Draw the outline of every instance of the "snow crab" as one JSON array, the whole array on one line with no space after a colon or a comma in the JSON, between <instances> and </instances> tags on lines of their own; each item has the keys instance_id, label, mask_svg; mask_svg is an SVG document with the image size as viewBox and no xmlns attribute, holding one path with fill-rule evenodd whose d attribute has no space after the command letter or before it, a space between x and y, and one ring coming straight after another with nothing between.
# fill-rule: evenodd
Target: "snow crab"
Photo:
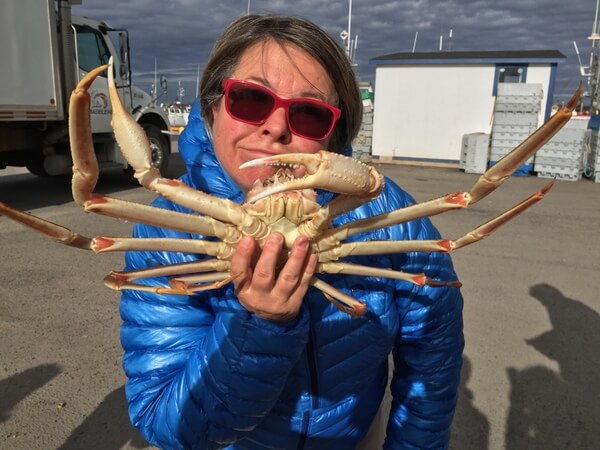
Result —
<instances>
[{"instance_id":1,"label":"snow crab","mask_svg":"<svg viewBox=\"0 0 600 450\"><path fill-rule=\"evenodd\" d=\"M163 178L151 162L150 145L143 130L122 106L114 82L111 63L91 71L75 88L70 101L70 134L73 163L72 191L74 200L87 211L118 218L216 238L216 240L164 239L141 239L101 236L90 239L61 226L0 203L0 213L69 246L101 253L110 251L151 250L196 253L203 256L197 261L130 272L113 272L105 277L105 284L112 289L134 289L165 293L192 295L196 292L219 287L231 281L237 275L229 272L230 260L237 244L243 235L254 236L260 244L273 231L282 233L288 249L299 234L309 237L319 262L317 274L334 273L384 277L403 280L420 285L461 285L458 280L444 282L428 278L426 274L414 274L344 262L346 256L416 251L431 252L450 252L480 240L490 234L503 224L541 199L552 186L553 181L515 206L456 240L343 242L350 236L458 208L464 208L482 199L498 187L568 121L581 95L581 85L570 101L525 141L484 173L469 191L452 193L426 202L354 222L336 228L331 225L334 218L378 196L383 188L384 179L374 168L356 160L322 150L315 154L285 154L247 162L243 167L268 164L280 168L273 177L255 185L242 205L198 191L177 180ZM188 214L132 203L92 193L98 177L98 165L94 155L89 122L90 98L87 91L93 80L107 68L109 76L109 89L113 112L113 127L118 143L141 185L193 211ZM315 276L311 282L336 307L354 317L364 315L367 306ZM317 187L340 194L323 208L315 201ZM154 276L168 277L168 286L148 286L135 281ZM291 169L304 166L306 174L300 178L294 178Z\"/></svg>"}]
</instances>

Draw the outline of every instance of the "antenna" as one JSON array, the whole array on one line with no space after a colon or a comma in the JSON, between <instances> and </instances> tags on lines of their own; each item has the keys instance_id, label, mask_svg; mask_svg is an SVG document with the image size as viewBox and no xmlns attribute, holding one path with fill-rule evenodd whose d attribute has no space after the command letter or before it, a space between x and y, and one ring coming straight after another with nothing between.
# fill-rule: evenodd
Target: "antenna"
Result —
<instances>
[{"instance_id":1,"label":"antenna","mask_svg":"<svg viewBox=\"0 0 600 450\"><path fill-rule=\"evenodd\" d=\"M590 67L584 67L581 59L580 54L576 41L573 41L573 43L578 60L580 69L580 75L583 77L588 77L592 74L589 72L585 71L589 71Z\"/></svg>"},{"instance_id":2,"label":"antenna","mask_svg":"<svg viewBox=\"0 0 600 450\"><path fill-rule=\"evenodd\" d=\"M347 50L347 54L350 58L351 48L351 25L352 5L352 0L349 0L348 24L348 29L347 33L348 33Z\"/></svg>"},{"instance_id":3,"label":"antenna","mask_svg":"<svg viewBox=\"0 0 600 450\"><path fill-rule=\"evenodd\" d=\"M158 87L157 80L157 59L155 56L154 80L154 101L158 100L157 99L157 92L158 90L157 85Z\"/></svg>"},{"instance_id":4,"label":"antenna","mask_svg":"<svg viewBox=\"0 0 600 450\"><path fill-rule=\"evenodd\" d=\"M599 59L600 53L599 15L600 5L600 0L596 0L596 5L594 22L592 30L592 34L588 37L592 42L592 50L590 58L589 74L588 79L588 84L591 85L591 106L594 111L600 109L600 63Z\"/></svg>"},{"instance_id":5,"label":"antenna","mask_svg":"<svg viewBox=\"0 0 600 450\"><path fill-rule=\"evenodd\" d=\"M199 93L200 77L200 64L198 64L197 69L196 86L196 97L199 97Z\"/></svg>"},{"instance_id":6,"label":"antenna","mask_svg":"<svg viewBox=\"0 0 600 450\"><path fill-rule=\"evenodd\" d=\"M356 34L353 43L353 49L351 52L351 57L350 59L353 66L357 65L358 64L354 62L356 57L357 46L358 40L358 34Z\"/></svg>"}]
</instances>

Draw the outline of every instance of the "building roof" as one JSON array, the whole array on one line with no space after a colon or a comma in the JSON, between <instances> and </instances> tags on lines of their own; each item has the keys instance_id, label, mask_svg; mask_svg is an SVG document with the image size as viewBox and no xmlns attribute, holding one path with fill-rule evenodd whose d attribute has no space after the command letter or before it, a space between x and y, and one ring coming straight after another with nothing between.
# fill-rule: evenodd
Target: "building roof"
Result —
<instances>
[{"instance_id":1,"label":"building roof","mask_svg":"<svg viewBox=\"0 0 600 450\"><path fill-rule=\"evenodd\" d=\"M506 51L450 51L428 52L407 52L390 54L371 58L369 63L377 65L453 64L485 64L508 63L542 63L555 64L564 62L566 58L564 54L557 50L524 50Z\"/></svg>"}]
</instances>

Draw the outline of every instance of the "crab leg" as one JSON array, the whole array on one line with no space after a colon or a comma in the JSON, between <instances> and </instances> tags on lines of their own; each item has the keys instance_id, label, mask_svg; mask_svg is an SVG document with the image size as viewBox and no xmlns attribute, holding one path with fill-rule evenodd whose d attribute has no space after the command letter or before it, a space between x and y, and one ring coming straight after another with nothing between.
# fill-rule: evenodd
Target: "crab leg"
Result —
<instances>
[{"instance_id":1,"label":"crab leg","mask_svg":"<svg viewBox=\"0 0 600 450\"><path fill-rule=\"evenodd\" d=\"M113 271L107 276L116 283L121 282L154 277L163 277L183 275L188 274L214 271L219 272L228 272L230 264L230 262L217 259L206 259L208 260L194 261L184 263L152 267L135 271L123 272L125 271Z\"/></svg>"},{"instance_id":2,"label":"crab leg","mask_svg":"<svg viewBox=\"0 0 600 450\"><path fill-rule=\"evenodd\" d=\"M578 88L567 104L561 108L546 122L522 143L509 153L502 158L481 176L469 192L471 198L469 204L472 204L480 200L492 192L499 186L520 166L524 163L549 140L571 119L573 111L579 102L583 88L581 82Z\"/></svg>"},{"instance_id":3,"label":"crab leg","mask_svg":"<svg viewBox=\"0 0 600 450\"><path fill-rule=\"evenodd\" d=\"M158 294L175 295L192 295L194 292L183 287L168 287L153 285L147 285L114 279L110 274L104 278L104 284L111 289L119 291L124 290L131 290L149 292Z\"/></svg>"},{"instance_id":4,"label":"crab leg","mask_svg":"<svg viewBox=\"0 0 600 450\"><path fill-rule=\"evenodd\" d=\"M320 290L328 300L337 308L343 312L347 313L354 318L358 318L366 313L367 309L365 304L339 290L322 280L315 277L311 278L311 285Z\"/></svg>"},{"instance_id":5,"label":"crab leg","mask_svg":"<svg viewBox=\"0 0 600 450\"><path fill-rule=\"evenodd\" d=\"M143 223L185 232L202 234L208 236L215 236L229 243L237 242L241 237L240 232L232 225L227 225L209 217L183 213L125 201L114 198L93 194L90 200L84 203L85 210L120 219Z\"/></svg>"},{"instance_id":6,"label":"crab leg","mask_svg":"<svg viewBox=\"0 0 600 450\"><path fill-rule=\"evenodd\" d=\"M239 205L231 200L219 198L194 189L179 180L160 178L155 181L153 187L156 192L180 205L199 212L220 221L236 225L244 235L255 237L257 239L263 239L268 233L268 228L266 224L256 217L249 214Z\"/></svg>"},{"instance_id":7,"label":"crab leg","mask_svg":"<svg viewBox=\"0 0 600 450\"><path fill-rule=\"evenodd\" d=\"M465 208L468 204L468 194L463 192L452 193L426 202L415 204L407 207L353 222L350 222L340 227L331 230L323 234L314 244L315 248L322 251L338 246L340 242L348 237L356 234L386 227L415 220L423 217L436 215L454 209Z\"/></svg>"},{"instance_id":8,"label":"crab leg","mask_svg":"<svg viewBox=\"0 0 600 450\"><path fill-rule=\"evenodd\" d=\"M470 205L471 195L465 192L458 192L425 202L413 205L376 216L349 223L325 233L314 244L315 248L324 251L338 246L340 242L348 237L356 234L407 222L425 217L430 217L455 208L465 208ZM543 198L544 194L552 187L553 182L549 182L545 187L502 215L496 226L487 233L488 234L530 206ZM427 252L427 246L421 250ZM385 247L379 250L385 251Z\"/></svg>"},{"instance_id":9,"label":"crab leg","mask_svg":"<svg viewBox=\"0 0 600 450\"><path fill-rule=\"evenodd\" d=\"M217 289L231 282L240 275L232 275L226 271L224 272L217 272L206 274L196 274L183 277L176 277L169 280L169 284L172 288L185 290L187 292L194 293L208 290Z\"/></svg>"},{"instance_id":10,"label":"crab leg","mask_svg":"<svg viewBox=\"0 0 600 450\"><path fill-rule=\"evenodd\" d=\"M45 235L65 245L86 250L91 250L91 239L74 232L66 228L52 222L16 209L9 206L4 203L0 202L0 213L19 223Z\"/></svg>"},{"instance_id":11,"label":"crab leg","mask_svg":"<svg viewBox=\"0 0 600 450\"><path fill-rule=\"evenodd\" d=\"M121 101L114 80L112 56L109 60L108 81L108 87L110 99L113 111L111 125L114 131L115 138L124 156L134 170L134 176L142 186L152 190L151 185L156 179L160 177L160 172L152 165L151 150L151 144L144 130L133 118L125 108Z\"/></svg>"},{"instance_id":12,"label":"crab leg","mask_svg":"<svg viewBox=\"0 0 600 450\"><path fill-rule=\"evenodd\" d=\"M555 181L553 179L540 190L495 218L481 225L457 240L442 239L438 240L392 241L382 241L354 242L344 243L325 251L319 252L319 261L323 262L334 261L347 256L389 254L408 252L448 252L461 248L478 241L488 236L501 226L542 199L547 192L553 187Z\"/></svg>"},{"instance_id":13,"label":"crab leg","mask_svg":"<svg viewBox=\"0 0 600 450\"><path fill-rule=\"evenodd\" d=\"M233 250L231 246L223 242L216 242L194 239L174 239L170 238L156 239L146 239L111 237L105 237L101 236L91 239L45 219L18 210L0 202L0 213L5 216L55 240L65 245L81 249L90 250L99 253L114 251L141 250L153 250L205 254L225 259L230 257ZM207 225L204 217L186 215L182 213L175 213L181 216L170 214L170 219L161 218L157 221L164 225L165 222L173 227L186 228L180 230L196 234L198 227L193 222L200 218L200 225ZM157 214L153 207L143 205L133 204L131 205L142 206L142 210L149 210L148 216L152 217ZM119 213L109 214L124 219L131 218ZM115 199L110 199L111 204L121 202ZM173 213L171 211L155 209L159 212ZM133 219L139 221L141 217L137 216ZM128 211L132 208L124 208Z\"/></svg>"},{"instance_id":14,"label":"crab leg","mask_svg":"<svg viewBox=\"0 0 600 450\"><path fill-rule=\"evenodd\" d=\"M91 246L95 253L119 251L144 250L175 252L200 254L214 256L220 259L230 259L233 253L233 247L223 242L218 242L196 239L153 238L132 238L110 237L101 236L93 238Z\"/></svg>"},{"instance_id":15,"label":"crab leg","mask_svg":"<svg viewBox=\"0 0 600 450\"><path fill-rule=\"evenodd\" d=\"M414 274L392 270L349 263L327 262L318 265L317 273L338 274L351 275L374 276L406 281L419 286L426 284L427 279L424 273Z\"/></svg>"},{"instance_id":16,"label":"crab leg","mask_svg":"<svg viewBox=\"0 0 600 450\"><path fill-rule=\"evenodd\" d=\"M488 236L501 226L542 199L549 190L553 187L555 180L552 180L540 190L510 209L493 219L481 225L464 236L456 240L451 242L452 250L459 249L478 241Z\"/></svg>"},{"instance_id":17,"label":"crab leg","mask_svg":"<svg viewBox=\"0 0 600 450\"><path fill-rule=\"evenodd\" d=\"M73 163L72 194L76 203L82 205L89 199L98 179L99 169L94 150L92 138L89 88L96 77L109 66L103 65L89 72L78 84L71 95L69 106L69 125L70 145Z\"/></svg>"},{"instance_id":18,"label":"crab leg","mask_svg":"<svg viewBox=\"0 0 600 450\"><path fill-rule=\"evenodd\" d=\"M332 261L336 261L347 256L358 256L373 255L392 254L408 252L450 252L453 248L453 241L446 239L441 239L437 240L418 240L396 241L383 240L381 241L363 241L343 243L328 250L324 251L318 253L319 261L323 263L328 263Z\"/></svg>"},{"instance_id":19,"label":"crab leg","mask_svg":"<svg viewBox=\"0 0 600 450\"><path fill-rule=\"evenodd\" d=\"M192 275L188 277L177 277L169 281L170 287L158 286L152 286L129 282L131 273L122 273L114 272L104 278L105 285L114 290L133 290L151 292L161 294L173 294L190 295L202 291L219 288L235 279L235 275L232 276L229 272L217 272L201 275ZM310 284L322 291L327 299L335 306L343 312L347 313L353 317L357 318L365 314L367 309L365 304L346 294L323 281L313 276ZM212 283L196 285L188 283L204 283L212 280ZM148 268L142 272L150 271Z\"/></svg>"}]
</instances>

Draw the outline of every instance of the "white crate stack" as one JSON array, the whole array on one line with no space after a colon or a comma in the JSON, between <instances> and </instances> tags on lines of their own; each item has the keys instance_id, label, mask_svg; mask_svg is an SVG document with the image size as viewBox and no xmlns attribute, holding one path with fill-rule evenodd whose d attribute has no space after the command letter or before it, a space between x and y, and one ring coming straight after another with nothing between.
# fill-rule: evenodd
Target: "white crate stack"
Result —
<instances>
[{"instance_id":1,"label":"white crate stack","mask_svg":"<svg viewBox=\"0 0 600 450\"><path fill-rule=\"evenodd\" d=\"M494 110L494 120L492 128L489 160L491 164L495 163L525 140L528 136L536 130L540 116L543 93L542 84L534 83L499 83ZM528 175L533 168L533 156L516 170L515 175Z\"/></svg>"},{"instance_id":2,"label":"white crate stack","mask_svg":"<svg viewBox=\"0 0 600 450\"><path fill-rule=\"evenodd\" d=\"M534 169L537 173L538 177L549 178L556 178L561 180L576 181L581 179L583 171L583 160L584 150L591 133L587 131L589 118L573 118L548 142L536 153Z\"/></svg>"},{"instance_id":3,"label":"white crate stack","mask_svg":"<svg viewBox=\"0 0 600 450\"><path fill-rule=\"evenodd\" d=\"M352 157L364 162L370 162L372 158L372 146L373 124L373 111L374 109L372 91L370 84L361 85L361 92L363 99L363 113L361 127L357 136L352 143Z\"/></svg>"},{"instance_id":4,"label":"white crate stack","mask_svg":"<svg viewBox=\"0 0 600 450\"><path fill-rule=\"evenodd\" d=\"M478 133L464 134L462 141L461 157L459 165L459 168L464 170L467 173L474 173L481 174L485 172L487 168L490 142L490 136L488 133Z\"/></svg>"},{"instance_id":5,"label":"white crate stack","mask_svg":"<svg viewBox=\"0 0 600 450\"><path fill-rule=\"evenodd\" d=\"M600 116L594 115L590 120L589 126L590 128L589 133L590 133L588 145L586 147L584 153L584 169L585 175L596 183L600 183Z\"/></svg>"}]
</instances>

